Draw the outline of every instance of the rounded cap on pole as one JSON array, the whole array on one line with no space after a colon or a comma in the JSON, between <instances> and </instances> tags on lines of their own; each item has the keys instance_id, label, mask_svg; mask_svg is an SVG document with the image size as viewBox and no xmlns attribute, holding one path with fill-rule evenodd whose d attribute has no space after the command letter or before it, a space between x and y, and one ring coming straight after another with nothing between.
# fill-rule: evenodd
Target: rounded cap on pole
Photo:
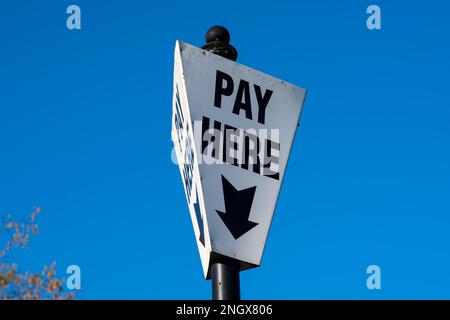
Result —
<instances>
[{"instance_id":1,"label":"rounded cap on pole","mask_svg":"<svg viewBox=\"0 0 450 320\"><path fill-rule=\"evenodd\" d=\"M208 30L205 37L206 43L210 43L215 41L219 41L227 43L231 42L230 41L230 34L228 30L225 27L217 25L210 28Z\"/></svg>"},{"instance_id":2,"label":"rounded cap on pole","mask_svg":"<svg viewBox=\"0 0 450 320\"><path fill-rule=\"evenodd\" d=\"M238 55L237 51L233 46L229 44L230 40L230 33L225 27L216 25L208 29L205 36L206 44L201 48L203 49L231 60L236 61Z\"/></svg>"}]
</instances>

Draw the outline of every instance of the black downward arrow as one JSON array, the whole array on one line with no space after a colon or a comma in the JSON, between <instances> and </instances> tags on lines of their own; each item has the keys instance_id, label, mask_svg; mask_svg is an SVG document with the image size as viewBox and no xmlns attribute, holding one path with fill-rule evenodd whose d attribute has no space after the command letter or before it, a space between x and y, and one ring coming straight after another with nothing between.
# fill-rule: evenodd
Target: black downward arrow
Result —
<instances>
[{"instance_id":1,"label":"black downward arrow","mask_svg":"<svg viewBox=\"0 0 450 320\"><path fill-rule=\"evenodd\" d=\"M219 215L233 236L236 240L259 224L248 220L250 213L253 200L256 189L256 186L241 190L237 190L222 174L222 183L224 196L225 210L227 212L216 211Z\"/></svg>"}]
</instances>

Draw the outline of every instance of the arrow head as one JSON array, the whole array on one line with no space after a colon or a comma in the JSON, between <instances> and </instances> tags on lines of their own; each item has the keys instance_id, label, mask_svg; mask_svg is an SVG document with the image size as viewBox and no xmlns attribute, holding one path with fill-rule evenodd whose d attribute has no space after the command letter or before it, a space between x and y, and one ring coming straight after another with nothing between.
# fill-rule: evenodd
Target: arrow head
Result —
<instances>
[{"instance_id":1,"label":"arrow head","mask_svg":"<svg viewBox=\"0 0 450 320\"><path fill-rule=\"evenodd\" d=\"M224 223L227 227L233 236L235 240L236 240L256 226L259 224L251 221L243 221L242 223L238 223L236 222L234 217L232 217L232 214L228 214L217 210L216 211L219 215Z\"/></svg>"},{"instance_id":2,"label":"arrow head","mask_svg":"<svg viewBox=\"0 0 450 320\"><path fill-rule=\"evenodd\" d=\"M228 229L236 240L249 231L259 224L248 220L250 213L253 200L256 189L256 186L240 190L237 190L222 174L222 183L224 195L225 211L227 212L216 211Z\"/></svg>"}]
</instances>

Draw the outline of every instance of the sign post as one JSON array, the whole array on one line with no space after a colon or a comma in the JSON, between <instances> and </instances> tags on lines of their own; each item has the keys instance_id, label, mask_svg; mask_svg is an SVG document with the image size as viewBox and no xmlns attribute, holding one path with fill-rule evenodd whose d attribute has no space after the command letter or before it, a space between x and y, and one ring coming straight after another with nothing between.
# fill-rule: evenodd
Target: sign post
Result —
<instances>
[{"instance_id":1,"label":"sign post","mask_svg":"<svg viewBox=\"0 0 450 320\"><path fill-rule=\"evenodd\" d=\"M236 49L230 45L230 35L225 28L217 26L209 29L206 35L206 44L201 49L180 41L176 42L174 65L174 84L172 130L172 140L190 212L205 278L212 280L212 297L217 300L240 300L240 285L239 272L260 266L261 261L281 185L306 94L305 90L235 62L237 55Z\"/></svg>"},{"instance_id":2,"label":"sign post","mask_svg":"<svg viewBox=\"0 0 450 320\"><path fill-rule=\"evenodd\" d=\"M211 264L211 274L212 296L212 300L240 300L240 277L239 262L224 255ZM205 37L206 43L201 49L214 53L232 61L236 61L238 54L236 49L229 44L230 40L230 35L227 29L221 26L214 26L208 30Z\"/></svg>"}]
</instances>

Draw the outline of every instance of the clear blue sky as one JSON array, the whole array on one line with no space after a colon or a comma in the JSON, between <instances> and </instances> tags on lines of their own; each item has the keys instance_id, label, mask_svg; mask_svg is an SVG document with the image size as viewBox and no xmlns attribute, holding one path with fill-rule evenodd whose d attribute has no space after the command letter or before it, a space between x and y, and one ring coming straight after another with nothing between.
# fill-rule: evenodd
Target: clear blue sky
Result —
<instances>
[{"instance_id":1,"label":"clear blue sky","mask_svg":"<svg viewBox=\"0 0 450 320\"><path fill-rule=\"evenodd\" d=\"M15 256L22 268L36 271L55 260L61 276L68 264L78 264L82 271L82 288L79 298L210 299L210 282L204 280L178 168L170 162L173 58L175 40L180 39L198 46L203 45L205 31L212 25L223 24L231 30L232 44L239 50L239 62L308 89L308 95L290 159L261 267L241 274L242 296L247 299L360 298L450 298L450 102L449 93L450 55L448 15L450 5L443 1L251 1L29 1L1 0L0 9L0 213L23 217L35 206L41 206L40 235L32 241L29 250ZM374 2L382 8L382 31L369 31L366 27L366 7ZM77 3L82 9L82 31L68 31L66 27L66 7ZM376 264L382 268L382 291L371 291L366 288L366 266Z\"/></svg>"}]
</instances>

